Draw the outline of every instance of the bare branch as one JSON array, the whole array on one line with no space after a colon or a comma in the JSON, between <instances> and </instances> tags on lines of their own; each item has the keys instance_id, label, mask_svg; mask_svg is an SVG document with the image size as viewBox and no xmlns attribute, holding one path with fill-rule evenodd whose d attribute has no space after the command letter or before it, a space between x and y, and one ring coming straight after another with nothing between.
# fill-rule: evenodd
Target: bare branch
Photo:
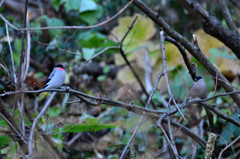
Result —
<instances>
[{"instance_id":1,"label":"bare branch","mask_svg":"<svg viewBox=\"0 0 240 159\"><path fill-rule=\"evenodd\" d=\"M169 83L167 71L166 55L165 50L164 39L165 41L164 32L162 31L160 31L160 39L161 47L163 66L163 74L165 78L165 82L167 87L168 93L170 95L170 99L168 100L171 100L172 99L181 116L182 116L185 121L187 121L186 119L179 108L172 94L171 89ZM170 105L169 106L170 108Z\"/></svg>"},{"instance_id":2,"label":"bare branch","mask_svg":"<svg viewBox=\"0 0 240 159\"><path fill-rule=\"evenodd\" d=\"M236 90L235 89L231 84L225 77L222 73L218 71L216 67L206 58L202 52L187 40L181 35L178 33L165 22L162 17L157 17L157 13L156 13L151 9L144 3L140 0L134 0L133 3L133 4L141 10L150 18L160 27L162 27L165 32L170 36L181 44L185 49L189 51L189 53L197 59L206 69L209 73L215 77L217 73L219 78L218 81L224 89L228 92L233 92ZM240 106L240 95L238 94L232 94L231 96L236 103ZM236 46L240 46L240 45L236 45ZM240 50L239 48L238 52Z\"/></svg>"},{"instance_id":3,"label":"bare branch","mask_svg":"<svg viewBox=\"0 0 240 159\"><path fill-rule=\"evenodd\" d=\"M174 143L174 142L171 141L173 140L170 140L167 134L161 124L160 122L159 126L164 135L170 146L173 151L176 158L177 159L179 158L178 152Z\"/></svg>"},{"instance_id":4,"label":"bare branch","mask_svg":"<svg viewBox=\"0 0 240 159\"><path fill-rule=\"evenodd\" d=\"M166 40L167 41L171 42L173 44L177 47L181 54L184 60L185 65L186 65L193 80L195 79L196 75L196 71L191 65L190 60L189 60L187 55L185 51L185 48L178 42L172 38L168 36L165 36Z\"/></svg>"},{"instance_id":5,"label":"bare branch","mask_svg":"<svg viewBox=\"0 0 240 159\"><path fill-rule=\"evenodd\" d=\"M14 130L11 132L16 132L16 136L18 136L21 138L15 141L19 142L18 143L24 154L27 154L28 152L27 146L27 142L23 135L22 135L20 130L15 120L10 114L8 110L6 105L3 102L1 98L0 100L0 112L2 117L5 118L6 122L8 123L11 130Z\"/></svg>"},{"instance_id":6,"label":"bare branch","mask_svg":"<svg viewBox=\"0 0 240 159\"><path fill-rule=\"evenodd\" d=\"M218 157L218 159L221 159L222 157L223 152L226 150L240 139L240 136L239 136L235 139L221 151Z\"/></svg>"},{"instance_id":7,"label":"bare branch","mask_svg":"<svg viewBox=\"0 0 240 159\"><path fill-rule=\"evenodd\" d=\"M8 43L10 51L12 65L14 81L14 82L16 86L17 80L16 73L14 61L13 57L13 53L10 40L8 28L8 24L7 23L5 24L6 28L6 32L8 40Z\"/></svg>"},{"instance_id":8,"label":"bare branch","mask_svg":"<svg viewBox=\"0 0 240 159\"><path fill-rule=\"evenodd\" d=\"M30 62L30 58L31 44L31 39L30 30L27 30L27 46L25 58L25 64L23 76L23 81L26 79L28 72ZM27 10L26 24L29 29L29 13Z\"/></svg>"},{"instance_id":9,"label":"bare branch","mask_svg":"<svg viewBox=\"0 0 240 159\"><path fill-rule=\"evenodd\" d=\"M221 9L222 9L222 11L224 18L225 19L228 26L230 30L235 31L238 35L238 29L236 25L233 20L228 8L225 0L219 0Z\"/></svg>"},{"instance_id":10,"label":"bare branch","mask_svg":"<svg viewBox=\"0 0 240 159\"><path fill-rule=\"evenodd\" d=\"M151 91L153 86L152 85L151 75L152 75L151 60L149 54L147 50L145 50L144 54L145 52L145 79L146 89L148 93Z\"/></svg>"},{"instance_id":11,"label":"bare branch","mask_svg":"<svg viewBox=\"0 0 240 159\"><path fill-rule=\"evenodd\" d=\"M123 159L124 155L125 155L126 151L130 145L137 132L137 131L141 124L144 117L143 114L140 118L140 120L139 120L137 125L134 130L134 131L131 136L131 137L128 142L123 151L120 157L120 159Z\"/></svg>"},{"instance_id":12,"label":"bare branch","mask_svg":"<svg viewBox=\"0 0 240 159\"><path fill-rule=\"evenodd\" d=\"M54 142L48 135L43 133L43 131L37 123L36 126L37 129L42 135L45 140L51 147L56 153L59 157L59 158L63 159L65 158L63 154L57 147ZM31 115L26 107L25 108L25 112L29 120L33 123L33 119L32 115Z\"/></svg>"},{"instance_id":13,"label":"bare branch","mask_svg":"<svg viewBox=\"0 0 240 159\"><path fill-rule=\"evenodd\" d=\"M58 92L53 92L45 104L43 108L36 118L34 120L32 124L32 126L29 137L28 144L28 148L29 154L27 155L31 156L32 152L32 142L35 128L37 124L37 123L42 116L43 116L45 112L48 108L51 103L51 102L56 94Z\"/></svg>"},{"instance_id":14,"label":"bare branch","mask_svg":"<svg viewBox=\"0 0 240 159\"><path fill-rule=\"evenodd\" d=\"M100 55L108 50L113 49L119 49L119 47L117 46L109 46L111 47L107 47L105 48L101 51L97 53L86 61L87 62L91 61L91 60Z\"/></svg>"},{"instance_id":15,"label":"bare branch","mask_svg":"<svg viewBox=\"0 0 240 159\"><path fill-rule=\"evenodd\" d=\"M198 18L195 18L200 21L202 23L204 31L209 34L217 38L218 39L231 49L236 56L240 59L240 38L239 34L234 31L226 29L216 17L212 16L198 3L194 1L190 0L179 0L182 4L185 9L187 9L190 14Z\"/></svg>"},{"instance_id":16,"label":"bare branch","mask_svg":"<svg viewBox=\"0 0 240 159\"><path fill-rule=\"evenodd\" d=\"M132 0L127 4L116 14L112 17L98 24L90 26L65 26L49 27L32 28L27 29L25 25L23 28L18 28L12 24L1 14L0 15L1 19L10 26L14 29L18 31L35 30L42 30L59 29L90 29L99 27L106 24L110 22L116 18L122 13L131 5L134 0Z\"/></svg>"},{"instance_id":17,"label":"bare branch","mask_svg":"<svg viewBox=\"0 0 240 159\"><path fill-rule=\"evenodd\" d=\"M125 62L128 66L136 79L145 95L147 96L148 99L149 97L149 95L144 85L134 69L129 61L126 56L124 51L122 47L124 41L128 34L134 26L136 21L138 17L136 16L131 24L128 28L128 29L121 39L119 44L118 44L121 56L122 56ZM156 109L156 107L153 101L151 101L151 103L154 109Z\"/></svg>"}]
</instances>

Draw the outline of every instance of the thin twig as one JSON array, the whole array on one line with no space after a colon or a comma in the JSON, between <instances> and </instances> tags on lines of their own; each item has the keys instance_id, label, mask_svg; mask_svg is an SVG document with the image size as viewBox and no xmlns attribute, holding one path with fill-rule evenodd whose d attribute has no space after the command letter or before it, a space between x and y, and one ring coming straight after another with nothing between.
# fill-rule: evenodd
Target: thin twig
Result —
<instances>
[{"instance_id":1,"label":"thin twig","mask_svg":"<svg viewBox=\"0 0 240 159\"><path fill-rule=\"evenodd\" d=\"M145 108L148 108L152 99L153 96L157 88L157 86L160 80L163 75L162 71L158 76L156 80L153 88L150 94L147 102L145 106ZM128 140L128 144L125 146L124 150L121 155L121 158L123 158L125 153L126 153L127 148L129 147L136 133L133 133L129 141ZM134 131L135 132L137 131L140 126L144 116L142 115L139 120L138 124ZM145 112L142 113L145 114Z\"/></svg>"},{"instance_id":2,"label":"thin twig","mask_svg":"<svg viewBox=\"0 0 240 159\"><path fill-rule=\"evenodd\" d=\"M221 159L221 157L224 151L226 150L236 142L240 139L240 136L239 136L235 139L221 151L218 157L218 159Z\"/></svg>"},{"instance_id":3,"label":"thin twig","mask_svg":"<svg viewBox=\"0 0 240 159\"><path fill-rule=\"evenodd\" d=\"M165 82L167 87L168 93L172 99L174 103L180 114L185 121L187 121L186 119L179 108L172 94L171 89L169 83L167 71L167 67L166 56L165 50L164 39L165 41L164 35L164 31L162 31L164 30L160 31L160 39L161 47L163 66L163 74L165 78Z\"/></svg>"},{"instance_id":4,"label":"thin twig","mask_svg":"<svg viewBox=\"0 0 240 159\"><path fill-rule=\"evenodd\" d=\"M145 79L146 89L149 94L150 92L151 91L153 86L152 85L151 75L152 75L151 60L149 54L150 53L146 50L144 51L145 55Z\"/></svg>"},{"instance_id":5,"label":"thin twig","mask_svg":"<svg viewBox=\"0 0 240 159\"><path fill-rule=\"evenodd\" d=\"M4 0L1 0L0 4L0 8L4 3Z\"/></svg>"},{"instance_id":6,"label":"thin twig","mask_svg":"<svg viewBox=\"0 0 240 159\"><path fill-rule=\"evenodd\" d=\"M195 78L196 76L196 70L194 70L194 69L191 65L190 60L189 60L186 52L185 49L179 42L172 38L168 36L165 36L166 39L165 40L170 42L176 46L181 54L183 58L184 62L187 67L189 71L189 73L194 81Z\"/></svg>"},{"instance_id":7,"label":"thin twig","mask_svg":"<svg viewBox=\"0 0 240 159\"><path fill-rule=\"evenodd\" d=\"M144 93L147 97L148 99L149 97L149 95L144 85L134 69L129 61L126 56L125 53L122 48L123 43L128 34L135 25L137 23L135 23L137 20L138 16L136 16L131 24L128 28L128 29L125 33L120 41L119 45L118 43L120 53L123 58L125 62L128 66L136 79ZM156 107L153 101L151 101L151 103L154 109L156 109Z\"/></svg>"},{"instance_id":8,"label":"thin twig","mask_svg":"<svg viewBox=\"0 0 240 159\"><path fill-rule=\"evenodd\" d=\"M134 131L131 136L131 137L128 142L123 151L120 157L120 159L123 159L124 155L125 155L126 151L130 145L137 132L137 131L141 124L144 117L143 114L140 118L140 120L139 120L137 125L135 129L134 130Z\"/></svg>"},{"instance_id":9,"label":"thin twig","mask_svg":"<svg viewBox=\"0 0 240 159\"><path fill-rule=\"evenodd\" d=\"M32 39L35 43L47 46L52 46L56 48L60 51L64 53L66 53L64 52L68 53L79 56L85 61L87 60L81 55L75 52L66 50L61 48L54 44L43 43L32 38Z\"/></svg>"},{"instance_id":10,"label":"thin twig","mask_svg":"<svg viewBox=\"0 0 240 159\"><path fill-rule=\"evenodd\" d=\"M44 134L42 128L39 128L41 127L37 124L36 123L36 127L38 131L42 134L42 136L45 140L51 147L55 153L59 156L60 159L64 159L65 158L62 152L59 150L54 142L47 134ZM33 118L32 116L26 107L25 106L25 111L26 115L31 122L33 123ZM34 140L33 142L35 142Z\"/></svg>"},{"instance_id":11,"label":"thin twig","mask_svg":"<svg viewBox=\"0 0 240 159\"><path fill-rule=\"evenodd\" d=\"M238 35L238 29L232 18L232 16L229 11L228 7L225 0L219 0L219 3L222 10L223 16L230 30L235 31Z\"/></svg>"},{"instance_id":12,"label":"thin twig","mask_svg":"<svg viewBox=\"0 0 240 159\"><path fill-rule=\"evenodd\" d=\"M56 94L58 92L53 92L45 104L43 108L36 118L34 120L32 124L32 126L29 137L28 144L28 148L29 154L27 155L31 156L32 152L32 144L33 136L36 125L39 120L44 114L45 112L48 108L51 103L51 102Z\"/></svg>"},{"instance_id":13,"label":"thin twig","mask_svg":"<svg viewBox=\"0 0 240 159\"><path fill-rule=\"evenodd\" d=\"M71 140L66 143L66 144L69 148L80 136L84 133L79 132L81 133L77 133L74 137L73 136Z\"/></svg>"},{"instance_id":14,"label":"thin twig","mask_svg":"<svg viewBox=\"0 0 240 159\"><path fill-rule=\"evenodd\" d=\"M22 35L21 40L21 51L19 64L18 77L17 86L17 90L23 91L25 86L24 85L24 66L26 62L24 58L25 58L25 43L24 45L26 33L25 31ZM18 100L20 104L20 109L19 107L20 114L20 118L21 132L25 138L25 128L24 111L24 95L22 92L20 95L20 101ZM26 0L25 3L25 9L24 14L23 27L25 28L27 24L28 4L28 0Z\"/></svg>"},{"instance_id":15,"label":"thin twig","mask_svg":"<svg viewBox=\"0 0 240 159\"><path fill-rule=\"evenodd\" d=\"M122 13L131 5L134 0L132 0L124 6L119 12L112 17L98 24L90 26L64 26L48 27L32 28L26 28L26 26L22 28L19 28L10 23L1 13L0 15L1 19L10 26L14 29L18 31L35 30L42 30L59 29L90 29L99 27L106 24L110 22L116 18Z\"/></svg>"},{"instance_id":16,"label":"thin twig","mask_svg":"<svg viewBox=\"0 0 240 159\"><path fill-rule=\"evenodd\" d=\"M5 71L8 75L10 78L11 76L8 70L4 65L0 63L0 65Z\"/></svg>"},{"instance_id":17,"label":"thin twig","mask_svg":"<svg viewBox=\"0 0 240 159\"><path fill-rule=\"evenodd\" d=\"M18 75L17 90L21 89L22 90L23 79L22 76L23 78L23 73L24 59L25 55L24 57L25 52L24 54L25 50L24 52L25 48L24 49L25 36L26 32L24 31L23 35L22 33L21 42L21 49L19 65ZM25 29L26 25L27 12L28 8L28 0L26 0L25 3L25 8L24 17L23 26Z\"/></svg>"},{"instance_id":18,"label":"thin twig","mask_svg":"<svg viewBox=\"0 0 240 159\"><path fill-rule=\"evenodd\" d=\"M154 93L157 87L157 85L163 74L161 73L163 72L161 72L156 80L153 88L150 95L148 95L148 93L146 91L144 86L142 86L143 90L145 90L145 94L148 96L148 100L145 106L145 108L148 108L152 100L151 100ZM140 118L140 119L137 126L136 127L130 139L124 149L122 153L120 158L122 159L124 156L128 147L129 147L138 129L139 128L144 117L143 114ZM127 32L125 34L120 42L120 50L121 54L125 60L125 62L128 64L129 63L125 55L123 52L122 47L121 49L122 44L128 33L134 25L135 22L137 18L136 16L134 20L132 23L129 27ZM140 85L141 85L141 81L138 77L137 75L134 76L138 79ZM134 72L136 75L135 71L132 69L131 69L134 75ZM132 68L130 64L129 65L129 67ZM144 115L144 112L143 113Z\"/></svg>"},{"instance_id":19,"label":"thin twig","mask_svg":"<svg viewBox=\"0 0 240 159\"><path fill-rule=\"evenodd\" d=\"M5 27L6 25L6 31L8 42L10 52L12 65L13 73L14 81L15 86L17 82L17 80L16 73L14 61L13 57L13 53L10 40L8 28L8 24L6 22Z\"/></svg>"},{"instance_id":20,"label":"thin twig","mask_svg":"<svg viewBox=\"0 0 240 159\"><path fill-rule=\"evenodd\" d=\"M167 134L161 124L159 124L159 126L164 135L166 139L170 145L171 149L172 149L174 154L177 159L179 158L179 157L176 147L172 141L173 140L170 140L168 136L167 135Z\"/></svg>"},{"instance_id":21,"label":"thin twig","mask_svg":"<svg viewBox=\"0 0 240 159\"><path fill-rule=\"evenodd\" d=\"M216 75L215 81L215 85L213 93L214 92L213 94L215 95L217 89L218 81L218 72Z\"/></svg>"},{"instance_id":22,"label":"thin twig","mask_svg":"<svg viewBox=\"0 0 240 159\"><path fill-rule=\"evenodd\" d=\"M8 124L8 127L9 125L10 129L13 129L12 133L13 132L16 136L20 136L17 134L20 134L21 138L22 139L17 139L16 141L18 142L19 146L19 150L22 150L24 154L28 154L27 143L26 139L24 137L21 133L21 130L19 128L17 123L13 117L10 113L8 109L7 110L8 106L1 100L3 99L0 99L0 113L4 115L5 119ZM19 133L14 133L16 132L14 130L15 130Z\"/></svg>"},{"instance_id":23,"label":"thin twig","mask_svg":"<svg viewBox=\"0 0 240 159\"><path fill-rule=\"evenodd\" d=\"M31 39L30 30L27 30L27 49L25 57L26 57L25 64L24 72L23 76L23 80L25 80L27 76L29 67L30 59L31 44ZM29 27L29 12L27 11L26 23L27 27L28 29Z\"/></svg>"},{"instance_id":24,"label":"thin twig","mask_svg":"<svg viewBox=\"0 0 240 159\"><path fill-rule=\"evenodd\" d=\"M16 133L21 139L23 141L26 143L26 141L24 137L24 136L21 135L21 134L12 124L1 112L0 115L8 124L10 128L11 126L11 129L15 131Z\"/></svg>"},{"instance_id":25,"label":"thin twig","mask_svg":"<svg viewBox=\"0 0 240 159\"><path fill-rule=\"evenodd\" d=\"M113 49L119 49L119 47L117 46L109 46L111 47L107 47L105 48L101 51L97 53L93 56L87 60L85 61L87 62L91 61L91 60L100 55L108 50Z\"/></svg>"}]
</instances>

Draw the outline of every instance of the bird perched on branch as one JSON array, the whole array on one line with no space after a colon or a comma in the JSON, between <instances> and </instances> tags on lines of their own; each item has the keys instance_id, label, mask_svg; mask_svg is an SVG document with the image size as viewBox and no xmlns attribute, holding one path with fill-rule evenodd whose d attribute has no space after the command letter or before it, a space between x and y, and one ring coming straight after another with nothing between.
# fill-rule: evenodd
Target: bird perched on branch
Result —
<instances>
[{"instance_id":1,"label":"bird perched on branch","mask_svg":"<svg viewBox=\"0 0 240 159\"><path fill-rule=\"evenodd\" d=\"M197 97L202 99L206 98L207 94L207 88L206 84L204 80L201 76L196 76L194 80L194 83L190 91L190 95L191 99L197 98Z\"/></svg>"},{"instance_id":2,"label":"bird perched on branch","mask_svg":"<svg viewBox=\"0 0 240 159\"><path fill-rule=\"evenodd\" d=\"M64 68L62 64L57 64L54 68L50 75L49 76L45 86L42 88L45 89L57 88L61 87L65 80L65 72Z\"/></svg>"}]
</instances>

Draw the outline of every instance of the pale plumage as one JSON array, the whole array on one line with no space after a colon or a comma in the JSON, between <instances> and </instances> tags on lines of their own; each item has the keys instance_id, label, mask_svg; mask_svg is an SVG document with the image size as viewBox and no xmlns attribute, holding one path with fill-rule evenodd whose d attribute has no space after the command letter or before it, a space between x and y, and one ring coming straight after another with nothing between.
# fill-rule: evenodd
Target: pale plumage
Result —
<instances>
[{"instance_id":1,"label":"pale plumage","mask_svg":"<svg viewBox=\"0 0 240 159\"><path fill-rule=\"evenodd\" d=\"M44 89L58 88L62 86L65 80L65 71L63 67L63 65L59 64L57 65L56 65L51 73L48 78L48 80L46 84L43 88Z\"/></svg>"},{"instance_id":2,"label":"pale plumage","mask_svg":"<svg viewBox=\"0 0 240 159\"><path fill-rule=\"evenodd\" d=\"M197 97L202 99L206 98L207 94L207 87L203 78L199 76L195 76L197 77L195 78L194 83L190 91L190 95L191 99L197 98Z\"/></svg>"}]
</instances>

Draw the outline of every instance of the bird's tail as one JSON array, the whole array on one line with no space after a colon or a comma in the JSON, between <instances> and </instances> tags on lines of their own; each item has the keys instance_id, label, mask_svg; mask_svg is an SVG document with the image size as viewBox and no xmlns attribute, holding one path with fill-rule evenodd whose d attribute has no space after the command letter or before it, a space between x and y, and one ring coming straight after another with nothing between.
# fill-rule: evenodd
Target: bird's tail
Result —
<instances>
[{"instance_id":1,"label":"bird's tail","mask_svg":"<svg viewBox=\"0 0 240 159\"><path fill-rule=\"evenodd\" d=\"M48 85L47 84L41 89L45 89Z\"/></svg>"}]
</instances>

